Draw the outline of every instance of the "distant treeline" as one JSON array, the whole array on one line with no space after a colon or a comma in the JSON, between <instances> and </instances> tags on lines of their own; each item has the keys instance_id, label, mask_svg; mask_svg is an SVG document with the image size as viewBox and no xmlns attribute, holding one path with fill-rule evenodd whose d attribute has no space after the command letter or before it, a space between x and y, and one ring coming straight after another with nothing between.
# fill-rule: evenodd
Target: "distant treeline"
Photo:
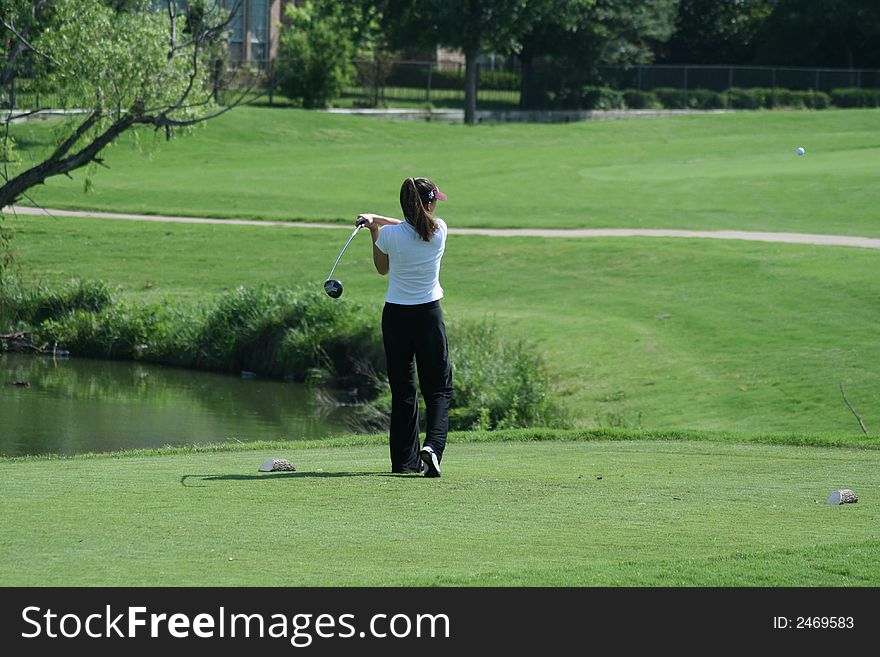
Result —
<instances>
[{"instance_id":1,"label":"distant treeline","mask_svg":"<svg viewBox=\"0 0 880 657\"><path fill-rule=\"evenodd\" d=\"M324 106L333 100L354 75L353 58L380 63L404 59L435 59L438 47L460 51L464 57L465 121L473 120L477 100L478 70L490 55L505 68L519 72L520 105L524 109L547 107L550 94L570 93L586 84L595 84L600 66L633 66L654 63L702 65L744 65L880 69L880 3L876 0L837 0L830 2L795 0L494 0L353 0L343 3L333 0L314 0L303 8L287 7L287 27L282 30L279 55L282 90L292 98L300 98L305 107ZM390 69L377 66L372 81L374 102L379 105ZM498 79L491 82L506 86L508 80Z\"/></svg>"}]
</instances>

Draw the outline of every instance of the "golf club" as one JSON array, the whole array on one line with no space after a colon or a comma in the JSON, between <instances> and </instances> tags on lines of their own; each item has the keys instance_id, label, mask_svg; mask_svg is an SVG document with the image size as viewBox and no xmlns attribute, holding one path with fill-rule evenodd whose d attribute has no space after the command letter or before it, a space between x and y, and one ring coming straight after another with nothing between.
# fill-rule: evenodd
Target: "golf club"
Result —
<instances>
[{"instance_id":1,"label":"golf club","mask_svg":"<svg viewBox=\"0 0 880 657\"><path fill-rule=\"evenodd\" d=\"M324 284L324 290L331 298L339 298L343 292L343 286L340 281L331 278L339 261L347 248L359 230L363 227L362 224L358 224L346 243L336 260Z\"/></svg>"}]
</instances>

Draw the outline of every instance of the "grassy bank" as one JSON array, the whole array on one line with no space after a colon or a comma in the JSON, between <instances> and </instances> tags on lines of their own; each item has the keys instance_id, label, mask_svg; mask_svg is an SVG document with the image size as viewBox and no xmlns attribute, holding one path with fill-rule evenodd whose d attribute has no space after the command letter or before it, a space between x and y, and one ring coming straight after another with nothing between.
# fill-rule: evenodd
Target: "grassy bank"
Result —
<instances>
[{"instance_id":1,"label":"grassy bank","mask_svg":"<svg viewBox=\"0 0 880 657\"><path fill-rule=\"evenodd\" d=\"M645 239L555 240L451 236L441 278L447 293L443 306L449 321L495 318L503 335L535 341L555 376L555 392L581 425L658 429L691 428L747 432L816 431L861 433L857 423L840 396L839 384L843 382L849 399L873 432L880 423L880 347L872 327L880 323L876 253L870 250L698 240ZM195 305L241 285L320 285L346 238L346 231L267 227L168 225L95 220L24 217L10 222L17 232L16 247L27 276L39 276L56 285L72 276L110 281L122 298L136 304L161 303L164 297ZM346 284L342 302L355 301L373 309L376 326L387 281L372 272L368 239L360 235L346 253L335 274Z\"/></svg>"},{"instance_id":2,"label":"grassy bank","mask_svg":"<svg viewBox=\"0 0 880 657\"><path fill-rule=\"evenodd\" d=\"M138 303L118 298L105 283L75 281L61 284L30 287L8 281L0 283L0 333L15 331L29 346L54 355L58 350L82 358L135 361L308 383L320 388L326 404L335 404L332 388L347 403L358 402L351 419L363 431L386 429L391 411L381 330L365 306L345 300L332 300L317 288L243 287L224 292L209 303L194 305L166 298L160 303ZM532 344L500 335L495 322L455 322L448 328L451 336L450 359L454 364L455 384L449 410L449 427L462 430L564 425L568 423L557 403L548 397L548 376L542 357Z\"/></svg>"},{"instance_id":3,"label":"grassy bank","mask_svg":"<svg viewBox=\"0 0 880 657\"><path fill-rule=\"evenodd\" d=\"M185 215L350 222L362 210L396 215L400 181L413 174L433 177L452 200L444 210L450 225L504 227L625 227L785 231L880 236L880 167L880 110L844 110L816 112L750 112L721 115L550 125L486 125L478 127L372 120L287 109L241 108L168 145L147 130L138 139L150 155L138 153L129 135L105 154L110 169L95 172L93 192L83 195L84 173L51 180L32 195L45 206ZM22 164L28 164L48 148L52 125L33 123L14 127ZM794 155L798 145L807 148L804 158Z\"/></svg>"},{"instance_id":4,"label":"grassy bank","mask_svg":"<svg viewBox=\"0 0 880 657\"><path fill-rule=\"evenodd\" d=\"M5 528L0 543L0 585L227 585L256 586L346 585L758 585L877 586L880 567L876 473L880 450L856 448L860 440L844 436L764 436L747 443L732 435L554 432L524 431L452 436L441 480L389 475L384 437L343 437L332 443L285 443L67 458L0 460L0 506ZM296 473L256 473L263 458L286 456L298 467ZM859 504L835 507L824 504L825 496L843 486L860 493ZM434 555L427 566L422 556L427 548Z\"/></svg>"}]
</instances>

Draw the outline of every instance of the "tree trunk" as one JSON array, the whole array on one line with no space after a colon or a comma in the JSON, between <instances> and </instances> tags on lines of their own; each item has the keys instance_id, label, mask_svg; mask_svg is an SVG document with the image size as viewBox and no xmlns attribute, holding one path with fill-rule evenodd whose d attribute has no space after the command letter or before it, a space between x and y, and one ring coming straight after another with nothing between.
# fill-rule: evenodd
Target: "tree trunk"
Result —
<instances>
[{"instance_id":1,"label":"tree trunk","mask_svg":"<svg viewBox=\"0 0 880 657\"><path fill-rule=\"evenodd\" d=\"M520 99L520 110L526 110L531 109L531 99L533 75L533 68L534 58L530 50L524 49L519 55L521 66Z\"/></svg>"},{"instance_id":2,"label":"tree trunk","mask_svg":"<svg viewBox=\"0 0 880 657\"><path fill-rule=\"evenodd\" d=\"M848 40L844 39L844 46L848 68L851 69L855 68L853 51Z\"/></svg>"},{"instance_id":3,"label":"tree trunk","mask_svg":"<svg viewBox=\"0 0 880 657\"><path fill-rule=\"evenodd\" d=\"M465 54L466 61L465 82L465 124L473 125L476 121L477 70L477 58L480 52L475 49L466 49Z\"/></svg>"}]
</instances>

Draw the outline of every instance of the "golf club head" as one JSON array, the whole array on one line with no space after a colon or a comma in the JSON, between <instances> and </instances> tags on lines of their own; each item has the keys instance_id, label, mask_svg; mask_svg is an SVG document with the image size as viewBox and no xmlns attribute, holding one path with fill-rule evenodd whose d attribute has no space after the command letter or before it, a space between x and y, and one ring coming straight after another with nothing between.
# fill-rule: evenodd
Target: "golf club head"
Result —
<instances>
[{"instance_id":1,"label":"golf club head","mask_svg":"<svg viewBox=\"0 0 880 657\"><path fill-rule=\"evenodd\" d=\"M337 280L333 279L328 279L324 284L324 290L330 297L334 298L338 298L342 295L343 291L343 286L341 282Z\"/></svg>"}]
</instances>

